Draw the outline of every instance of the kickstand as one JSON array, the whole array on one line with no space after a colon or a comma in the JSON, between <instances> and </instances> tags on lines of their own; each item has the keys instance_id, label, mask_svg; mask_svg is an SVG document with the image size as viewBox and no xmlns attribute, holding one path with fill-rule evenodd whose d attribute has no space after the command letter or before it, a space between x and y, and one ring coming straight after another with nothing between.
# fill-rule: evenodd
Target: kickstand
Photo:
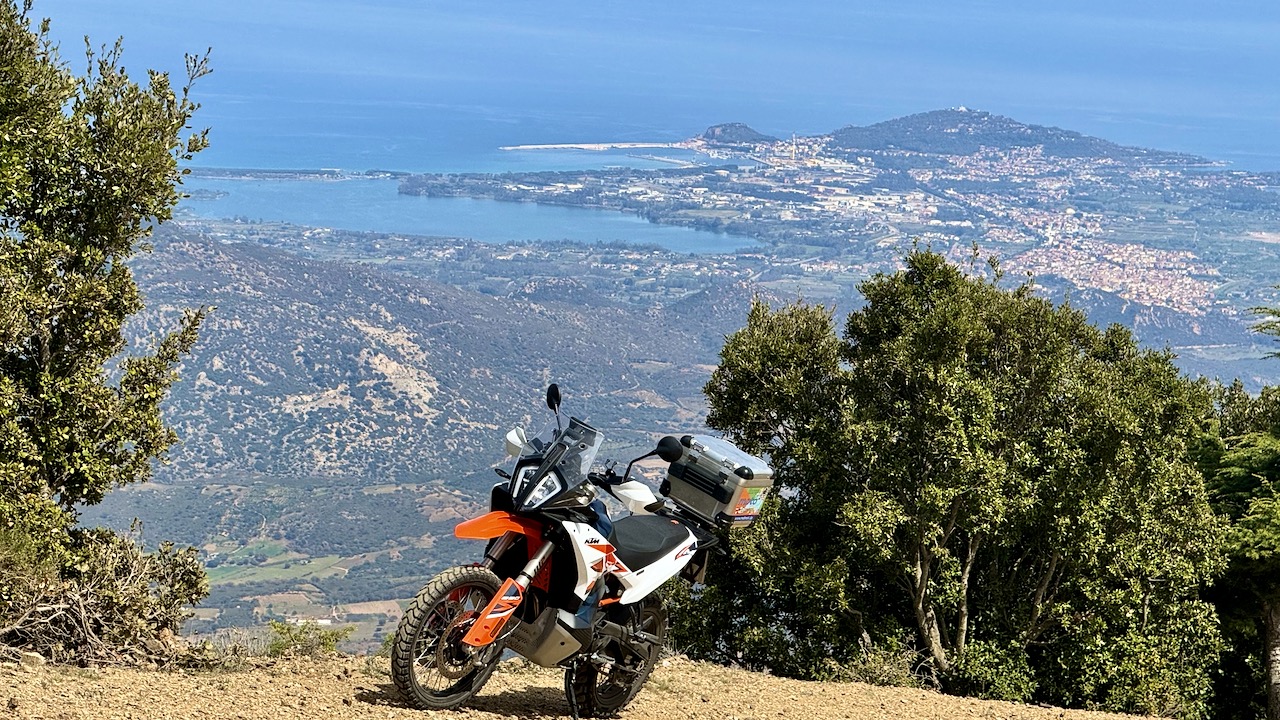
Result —
<instances>
[{"instance_id":1,"label":"kickstand","mask_svg":"<svg viewBox=\"0 0 1280 720\"><path fill-rule=\"evenodd\" d=\"M578 663L574 662L567 667L565 674L565 692L569 707L571 720L580 720L579 710L573 686Z\"/></svg>"}]
</instances>

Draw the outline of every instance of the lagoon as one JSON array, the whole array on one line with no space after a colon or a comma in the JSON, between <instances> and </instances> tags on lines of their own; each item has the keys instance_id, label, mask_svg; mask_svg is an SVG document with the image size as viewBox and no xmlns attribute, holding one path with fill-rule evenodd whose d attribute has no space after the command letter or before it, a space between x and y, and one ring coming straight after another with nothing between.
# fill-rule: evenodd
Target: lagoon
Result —
<instances>
[{"instance_id":1,"label":"lagoon","mask_svg":"<svg viewBox=\"0 0 1280 720\"><path fill-rule=\"evenodd\" d=\"M188 176L182 189L195 195L181 201L181 209L199 217L287 222L298 225L373 232L469 238L488 243L564 241L587 243L620 241L640 245L653 245L681 253L727 253L757 245L749 238L681 227L652 224L637 216L613 211L464 198L431 198L401 195L395 179L358 177L338 180L302 179L240 179Z\"/></svg>"}]
</instances>

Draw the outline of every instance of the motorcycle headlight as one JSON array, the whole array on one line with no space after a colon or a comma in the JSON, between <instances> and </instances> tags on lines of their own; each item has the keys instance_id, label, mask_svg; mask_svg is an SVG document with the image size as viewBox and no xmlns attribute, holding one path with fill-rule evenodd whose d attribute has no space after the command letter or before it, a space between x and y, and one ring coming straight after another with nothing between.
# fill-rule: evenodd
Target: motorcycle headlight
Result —
<instances>
[{"instance_id":1,"label":"motorcycle headlight","mask_svg":"<svg viewBox=\"0 0 1280 720\"><path fill-rule=\"evenodd\" d=\"M537 471L537 465L527 465L518 471L512 481L512 494L519 506L519 510L530 510L535 508L557 495L565 489L563 481L558 471L554 469L535 482Z\"/></svg>"},{"instance_id":2,"label":"motorcycle headlight","mask_svg":"<svg viewBox=\"0 0 1280 720\"><path fill-rule=\"evenodd\" d=\"M529 495L523 506L527 509L537 507L558 494L563 490L563 484L557 472L553 471L545 476L536 486Z\"/></svg>"}]
</instances>

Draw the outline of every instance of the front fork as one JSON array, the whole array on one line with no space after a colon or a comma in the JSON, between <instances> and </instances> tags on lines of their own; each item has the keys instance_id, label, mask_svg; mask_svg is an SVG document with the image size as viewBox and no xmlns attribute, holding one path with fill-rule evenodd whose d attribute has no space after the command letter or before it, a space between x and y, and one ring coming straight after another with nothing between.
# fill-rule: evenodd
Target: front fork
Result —
<instances>
[{"instance_id":1,"label":"front fork","mask_svg":"<svg viewBox=\"0 0 1280 720\"><path fill-rule=\"evenodd\" d=\"M485 647L496 641L522 601L525 590L539 572L554 548L554 542L545 540L517 576L506 580L461 641L465 644L477 648ZM481 565L491 570L497 560L514 542L518 534L512 531L506 531L486 554Z\"/></svg>"},{"instance_id":2,"label":"front fork","mask_svg":"<svg viewBox=\"0 0 1280 720\"><path fill-rule=\"evenodd\" d=\"M491 547L486 551L484 559L480 563L484 568L492 570L495 564L501 557L514 543L521 534L510 531L507 531L493 542Z\"/></svg>"}]
</instances>

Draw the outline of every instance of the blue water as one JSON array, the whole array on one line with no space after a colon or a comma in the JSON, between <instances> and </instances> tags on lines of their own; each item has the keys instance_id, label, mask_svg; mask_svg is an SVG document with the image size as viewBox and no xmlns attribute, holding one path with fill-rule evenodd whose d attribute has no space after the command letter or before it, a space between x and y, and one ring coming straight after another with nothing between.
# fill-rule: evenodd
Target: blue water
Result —
<instances>
[{"instance_id":1,"label":"blue water","mask_svg":"<svg viewBox=\"0 0 1280 720\"><path fill-rule=\"evenodd\" d=\"M1280 169L1280 3L1261 0L1081 0L1071 3L997 3L984 0L923 0L914 3L747 0L600 2L491 0L481 3L407 0L221 0L198 7L152 0L37 0L35 14L48 14L74 70L81 68L82 35L101 43L125 36L125 64L140 78L143 67L180 71L182 53L212 47L214 73L197 84L195 98L205 104L196 121L212 128L213 146L195 161L204 166L388 168L416 171L493 169L507 160L494 149L506 144L680 139L718 122L743 121L773 135L809 134L960 104L1136 145L1201 154L1249 169Z\"/></svg>"},{"instance_id":2,"label":"blue water","mask_svg":"<svg viewBox=\"0 0 1280 720\"><path fill-rule=\"evenodd\" d=\"M394 179L354 179L334 181L208 179L196 177L185 182L186 191L212 191L221 197L196 196L183 201L183 207L201 216L281 221L302 225L393 233L471 238L491 243L571 240L584 243L620 241L635 244L655 245L683 253L722 253L753 245L751 239L679 227L655 225L633 215L601 210L458 198L433 198L399 195Z\"/></svg>"},{"instance_id":3,"label":"blue water","mask_svg":"<svg viewBox=\"0 0 1280 720\"><path fill-rule=\"evenodd\" d=\"M680 140L720 122L741 121L777 136L813 134L937 108L964 105L1131 144L1200 154L1248 169L1280 169L1280 4L1260 1L1082 0L1072 3L995 3L978 0L923 0L917 3L745 0L623 2L383 0L225 0L199 6L143 0L37 0L34 14L52 16L53 33L73 71L83 69L83 35L100 45L124 36L124 64L136 79L151 67L182 77L182 54L211 47L213 73L195 84L196 127L209 127L212 145L192 163L198 167L375 169L438 172L549 170L624 165L661 166L623 152L504 152L500 145ZM588 210L400 197L379 183L256 183L233 185L220 201L188 201L189 210L210 216L245 216L354 229L465 236L491 240L621 239L698 252L730 250L746 240L646 224L638 218Z\"/></svg>"}]
</instances>

